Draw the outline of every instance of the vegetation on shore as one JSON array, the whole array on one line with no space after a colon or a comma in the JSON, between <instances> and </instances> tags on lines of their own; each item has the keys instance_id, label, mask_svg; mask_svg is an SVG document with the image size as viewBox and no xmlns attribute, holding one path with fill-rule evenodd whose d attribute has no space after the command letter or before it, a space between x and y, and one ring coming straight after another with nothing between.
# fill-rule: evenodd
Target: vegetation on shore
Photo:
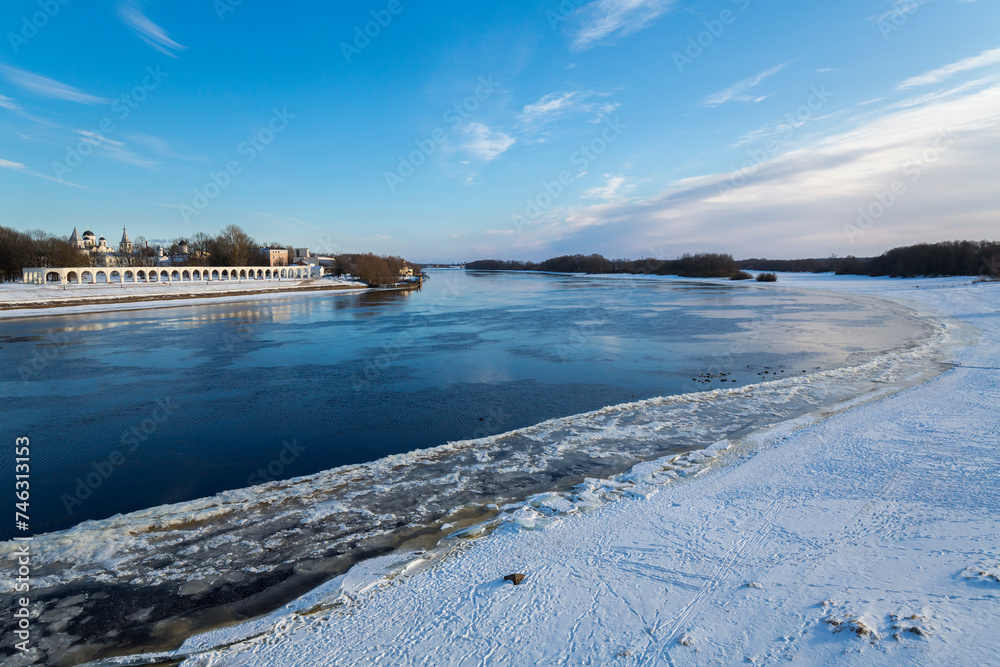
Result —
<instances>
[{"instance_id":1,"label":"vegetation on shore","mask_svg":"<svg viewBox=\"0 0 1000 667\"><path fill-rule=\"evenodd\" d=\"M292 247L274 243L263 246L237 225L230 225L214 236L199 232L187 238L179 238L163 248L173 266L268 266L270 259L260 248L279 248L287 251L287 264L294 262L294 251ZM92 265L92 256L66 240L40 230L24 232L0 226L0 281L20 279L24 268L41 267L87 267ZM379 256L372 253L342 254L333 256L332 272L337 276L351 275L372 286L385 286L399 284L403 268L410 265L403 258L395 256ZM143 237L137 237L133 243L137 251L133 253L113 253L115 266L123 267L157 266L159 260L155 247L150 247ZM414 266L414 271L419 274L419 267Z\"/></svg>"},{"instance_id":2,"label":"vegetation on shore","mask_svg":"<svg viewBox=\"0 0 1000 667\"><path fill-rule=\"evenodd\" d=\"M753 259L741 260L740 265L745 269L764 271L806 272L819 273L831 272L841 275L857 275L903 277L948 276L1000 276L1000 243L985 241L953 241L930 244L925 243L895 248L877 257L861 258L850 256L842 258L783 260Z\"/></svg>"},{"instance_id":3,"label":"vegetation on shore","mask_svg":"<svg viewBox=\"0 0 1000 667\"><path fill-rule=\"evenodd\" d=\"M696 278L718 277L742 280L753 278L746 270L763 271L756 279L761 282L777 281L775 271L849 274L856 275L902 277L933 276L999 276L1000 272L1000 242L955 241L932 244L921 244L896 248L873 258L846 257L842 258L783 260L753 259L735 261L731 255L710 253L690 255L686 254L676 260L663 260L648 258L637 260L618 259L610 260L598 254L561 256L540 262L492 260L481 260L467 263L465 268L473 270L538 271L548 272L602 274L613 273L671 275Z\"/></svg>"},{"instance_id":4,"label":"vegetation on shore","mask_svg":"<svg viewBox=\"0 0 1000 667\"><path fill-rule=\"evenodd\" d=\"M53 236L41 230L22 232L0 225L0 281L17 279L21 277L22 269L28 267L65 266L89 266L89 256L64 239Z\"/></svg>"},{"instance_id":5,"label":"vegetation on shore","mask_svg":"<svg viewBox=\"0 0 1000 667\"><path fill-rule=\"evenodd\" d=\"M369 253L361 254L344 254L336 255L333 270L334 276L350 275L373 287L388 286L399 284L402 275L402 271L408 264L403 258L396 256L381 256ZM420 272L416 268L415 273Z\"/></svg>"},{"instance_id":6,"label":"vegetation on shore","mask_svg":"<svg viewBox=\"0 0 1000 667\"><path fill-rule=\"evenodd\" d=\"M465 268L475 270L542 271L546 272L604 274L613 273L672 275L695 278L716 277L732 278L740 276L741 267L729 254L703 253L694 255L686 254L676 260L660 260L651 258L639 260L616 259L610 260L598 254L588 255L571 255L558 257L539 262L484 260L467 263Z\"/></svg>"}]
</instances>

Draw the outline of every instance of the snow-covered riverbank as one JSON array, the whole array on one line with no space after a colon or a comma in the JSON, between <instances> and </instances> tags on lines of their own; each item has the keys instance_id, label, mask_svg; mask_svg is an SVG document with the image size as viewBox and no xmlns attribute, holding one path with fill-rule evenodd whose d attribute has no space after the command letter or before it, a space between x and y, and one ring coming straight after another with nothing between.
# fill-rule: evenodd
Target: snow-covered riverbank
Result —
<instances>
[{"instance_id":1,"label":"snow-covered riverbank","mask_svg":"<svg viewBox=\"0 0 1000 667\"><path fill-rule=\"evenodd\" d=\"M538 523L532 531L509 525L442 558L404 554L368 561L288 608L301 610L315 603L323 610L312 614L286 612L190 640L182 651L188 665L495 664L766 664L793 659L802 664L983 664L1000 662L1000 642L994 628L1000 594L1000 490L996 483L1000 467L1000 292L995 284L970 285L968 279L901 281L784 275L782 282L808 288L841 289L895 299L970 325L967 342L952 352L956 368L916 388L842 411L826 421L815 418L782 424L737 443L724 443L693 461L646 463L620 485L632 491L592 511ZM502 580L513 572L527 575L518 587ZM228 649L200 654L199 650L242 639Z\"/></svg>"},{"instance_id":2,"label":"snow-covered riverbank","mask_svg":"<svg viewBox=\"0 0 1000 667\"><path fill-rule=\"evenodd\" d=\"M326 290L365 290L367 286L356 281L336 278L324 278L291 282L233 281L159 283L123 284L51 285L36 285L17 283L0 283L0 319L142 309L194 305L227 301L246 301L302 292Z\"/></svg>"}]
</instances>

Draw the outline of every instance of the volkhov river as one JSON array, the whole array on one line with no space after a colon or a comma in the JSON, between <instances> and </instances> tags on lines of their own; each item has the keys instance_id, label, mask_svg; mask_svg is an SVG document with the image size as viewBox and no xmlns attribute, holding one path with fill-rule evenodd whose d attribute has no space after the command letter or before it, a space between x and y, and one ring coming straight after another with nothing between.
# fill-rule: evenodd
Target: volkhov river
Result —
<instances>
[{"instance_id":1,"label":"volkhov river","mask_svg":"<svg viewBox=\"0 0 1000 667\"><path fill-rule=\"evenodd\" d=\"M849 364L919 337L921 326L901 310L851 297L791 290L775 284L682 281L651 278L565 276L435 270L421 292L311 293L257 301L0 321L0 418L6 440L28 435L32 443L32 527L35 532L58 530L79 522L320 471L456 441L498 434L550 419L650 397L731 387ZM11 457L3 457L2 476L11 480Z\"/></svg>"}]
</instances>

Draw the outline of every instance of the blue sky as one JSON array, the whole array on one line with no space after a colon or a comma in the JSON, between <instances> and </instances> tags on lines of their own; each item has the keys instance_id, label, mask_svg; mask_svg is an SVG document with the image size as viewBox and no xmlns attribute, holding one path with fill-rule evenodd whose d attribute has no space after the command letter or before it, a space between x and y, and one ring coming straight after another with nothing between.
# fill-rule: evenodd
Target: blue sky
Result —
<instances>
[{"instance_id":1,"label":"blue sky","mask_svg":"<svg viewBox=\"0 0 1000 667\"><path fill-rule=\"evenodd\" d=\"M1000 3L950 0L807 2L624 0L483 3L394 1L286 4L232 0L125 0L97 5L76 0L11 0L0 9L0 225L65 234L88 227L116 243L125 224L134 238L171 239L239 223L261 242L278 241L328 252L373 250L427 262L492 257L537 259L576 251L634 258L706 251L773 257L867 255L912 242L1000 237Z\"/></svg>"}]
</instances>

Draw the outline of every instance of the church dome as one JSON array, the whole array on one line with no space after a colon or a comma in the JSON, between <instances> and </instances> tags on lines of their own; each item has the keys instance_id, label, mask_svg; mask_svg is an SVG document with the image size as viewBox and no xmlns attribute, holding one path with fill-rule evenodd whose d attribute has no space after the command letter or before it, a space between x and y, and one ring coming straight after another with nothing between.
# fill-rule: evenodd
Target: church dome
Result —
<instances>
[{"instance_id":1,"label":"church dome","mask_svg":"<svg viewBox=\"0 0 1000 667\"><path fill-rule=\"evenodd\" d=\"M84 232L83 236L92 238L96 236L95 235L94 233L88 229Z\"/></svg>"}]
</instances>

